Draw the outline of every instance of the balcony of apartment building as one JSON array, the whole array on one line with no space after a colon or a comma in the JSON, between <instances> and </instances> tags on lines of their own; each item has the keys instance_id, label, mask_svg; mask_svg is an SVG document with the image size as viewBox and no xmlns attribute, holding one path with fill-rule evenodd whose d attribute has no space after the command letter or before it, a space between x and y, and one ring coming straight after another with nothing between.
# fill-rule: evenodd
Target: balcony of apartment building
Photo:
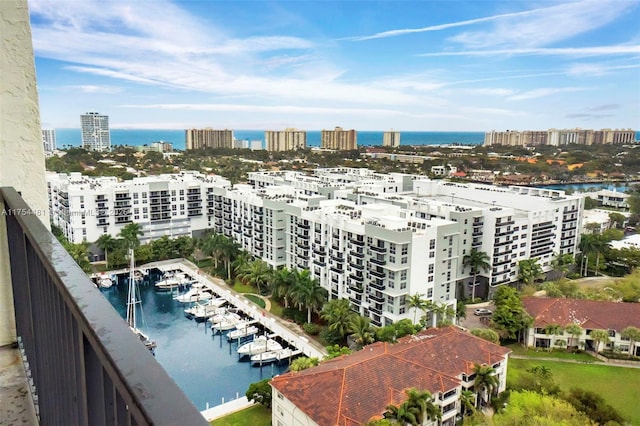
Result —
<instances>
[{"instance_id":1,"label":"balcony of apartment building","mask_svg":"<svg viewBox=\"0 0 640 426\"><path fill-rule=\"evenodd\" d=\"M77 265L37 216L28 214L31 210L15 189L3 186L0 190L0 202L2 217L0 221L0 245L6 255L1 256L2 268L9 273L0 277L4 296L0 301L3 313L12 312L15 323L15 345L0 348L0 356L3 385L0 389L2 402L0 424L120 425L207 425L205 420L95 286ZM4 320L1 324L4 334L14 328Z\"/></svg>"}]
</instances>

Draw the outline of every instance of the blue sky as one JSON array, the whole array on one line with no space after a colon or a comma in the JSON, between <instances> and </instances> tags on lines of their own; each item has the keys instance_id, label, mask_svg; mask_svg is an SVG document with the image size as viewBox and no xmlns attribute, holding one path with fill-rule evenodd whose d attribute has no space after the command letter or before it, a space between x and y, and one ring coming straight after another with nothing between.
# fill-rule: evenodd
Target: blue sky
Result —
<instances>
[{"instance_id":1,"label":"blue sky","mask_svg":"<svg viewBox=\"0 0 640 426\"><path fill-rule=\"evenodd\" d=\"M197 127L244 129L282 129L288 127L315 130L337 126L366 130L482 131L486 130L568 128L640 128L640 1L604 0L566 2L530 1L302 1L207 1L29 0L43 127L79 127L79 115L89 110L109 114L112 128L179 129Z\"/></svg>"}]
</instances>

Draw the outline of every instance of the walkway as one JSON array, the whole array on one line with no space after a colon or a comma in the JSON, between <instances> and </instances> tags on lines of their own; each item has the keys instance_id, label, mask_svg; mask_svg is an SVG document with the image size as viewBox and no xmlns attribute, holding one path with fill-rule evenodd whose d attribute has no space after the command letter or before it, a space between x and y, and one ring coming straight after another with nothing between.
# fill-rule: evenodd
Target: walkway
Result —
<instances>
[{"instance_id":1,"label":"walkway","mask_svg":"<svg viewBox=\"0 0 640 426\"><path fill-rule=\"evenodd\" d=\"M11 345L0 347L0 425L37 425L38 423L33 402L19 349Z\"/></svg>"},{"instance_id":2,"label":"walkway","mask_svg":"<svg viewBox=\"0 0 640 426\"><path fill-rule=\"evenodd\" d=\"M201 412L204 418L209 422L215 419L217 419L247 408L255 404L253 402L249 402L245 395L239 398L216 406L205 410Z\"/></svg>"}]
</instances>

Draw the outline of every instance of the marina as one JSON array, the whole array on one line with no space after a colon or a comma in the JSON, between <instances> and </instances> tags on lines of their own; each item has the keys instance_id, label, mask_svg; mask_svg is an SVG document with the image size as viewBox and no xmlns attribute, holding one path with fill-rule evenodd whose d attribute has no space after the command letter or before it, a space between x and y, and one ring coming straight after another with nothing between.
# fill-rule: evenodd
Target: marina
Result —
<instances>
[{"instance_id":1,"label":"marina","mask_svg":"<svg viewBox=\"0 0 640 426\"><path fill-rule=\"evenodd\" d=\"M203 275L194 265L186 261L144 265L134 269L147 271L139 287L140 311L137 318L137 329L155 343L155 357L199 409L203 410L242 397L251 383L280 374L286 370L291 360L298 356L324 357L324 348L315 342L311 342L297 330L297 326L272 315L243 297L232 292L220 279ZM178 290L164 291L158 290L154 285L168 270L182 274L192 282L192 288L210 293L210 299L205 302L178 302ZM101 287L104 295L125 319L130 272L129 268L123 270L106 272L92 277L97 286L103 274L114 278L112 287ZM237 352L244 345L249 345L253 348L243 355Z\"/></svg>"}]
</instances>

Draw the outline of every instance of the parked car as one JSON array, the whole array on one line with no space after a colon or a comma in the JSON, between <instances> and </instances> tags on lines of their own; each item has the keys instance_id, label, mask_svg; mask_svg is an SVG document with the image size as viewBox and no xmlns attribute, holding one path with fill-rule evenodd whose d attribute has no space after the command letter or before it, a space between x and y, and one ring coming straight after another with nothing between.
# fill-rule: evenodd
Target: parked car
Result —
<instances>
[{"instance_id":1,"label":"parked car","mask_svg":"<svg viewBox=\"0 0 640 426\"><path fill-rule=\"evenodd\" d=\"M492 315L492 311L488 309L484 308L478 308L474 310L474 315L479 316L488 316Z\"/></svg>"}]
</instances>

